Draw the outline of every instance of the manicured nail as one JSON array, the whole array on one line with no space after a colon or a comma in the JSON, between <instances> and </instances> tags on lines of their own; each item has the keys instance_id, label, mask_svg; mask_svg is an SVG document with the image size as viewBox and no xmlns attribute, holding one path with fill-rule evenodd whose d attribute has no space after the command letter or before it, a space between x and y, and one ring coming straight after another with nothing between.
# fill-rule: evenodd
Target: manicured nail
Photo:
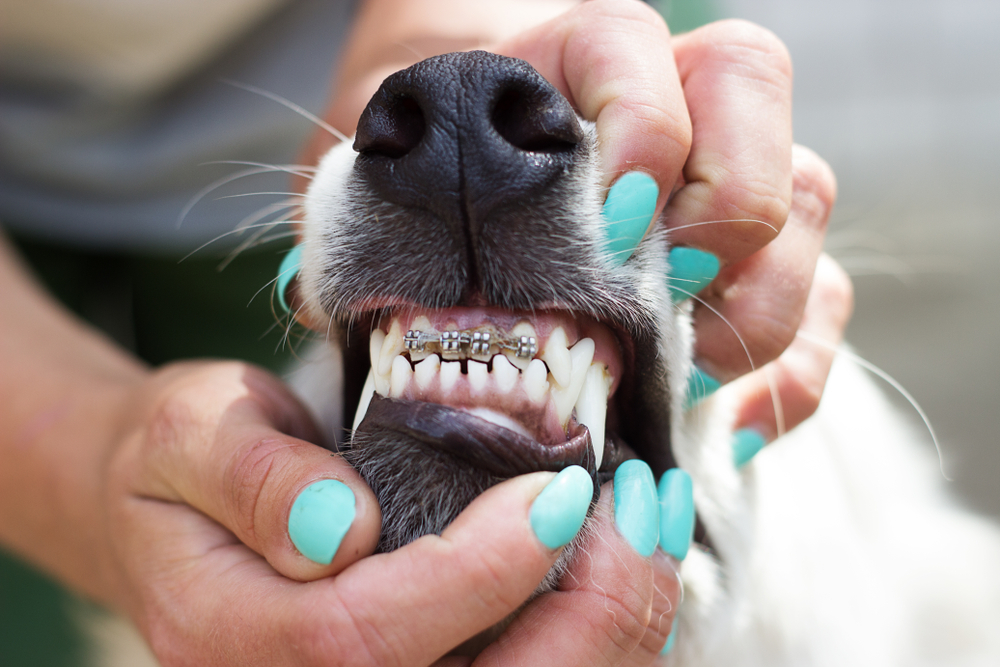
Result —
<instances>
[{"instance_id":1,"label":"manicured nail","mask_svg":"<svg viewBox=\"0 0 1000 667\"><path fill-rule=\"evenodd\" d=\"M741 468L746 464L765 446L766 442L765 437L755 430L747 428L736 431L733 435L732 447L733 451L733 460L736 468Z\"/></svg>"},{"instance_id":2,"label":"manicured nail","mask_svg":"<svg viewBox=\"0 0 1000 667\"><path fill-rule=\"evenodd\" d=\"M658 488L660 516L660 531L659 545L662 550L682 562L689 550L693 537L695 521L695 512L692 491L692 480L685 470L674 468L667 471L661 479Z\"/></svg>"},{"instance_id":3,"label":"manicured nail","mask_svg":"<svg viewBox=\"0 0 1000 667\"><path fill-rule=\"evenodd\" d=\"M302 262L302 245L296 245L284 257L279 267L276 282L276 288L278 302L282 309L287 312L289 308L285 298L285 293L290 282L297 274L301 268Z\"/></svg>"},{"instance_id":4,"label":"manicured nail","mask_svg":"<svg viewBox=\"0 0 1000 667\"><path fill-rule=\"evenodd\" d=\"M305 488L296 499L289 514L288 527L289 535L294 545L302 555L316 563L326 565L332 562L344 536L348 531L355 517L355 496L349 487L338 480L327 479L318 481Z\"/></svg>"},{"instance_id":5,"label":"manicured nail","mask_svg":"<svg viewBox=\"0 0 1000 667\"><path fill-rule=\"evenodd\" d=\"M570 466L559 472L540 493L531 506L529 518L532 528L539 540L550 549L557 549L569 543L577 534L583 525L594 493L594 485L590 474L581 466Z\"/></svg>"},{"instance_id":6,"label":"manicured nail","mask_svg":"<svg viewBox=\"0 0 1000 667\"><path fill-rule=\"evenodd\" d=\"M669 254L669 289L673 303L679 303L698 293L706 286L714 280L720 270L720 264L718 258L711 254L697 249L684 247L674 247Z\"/></svg>"},{"instance_id":7,"label":"manicured nail","mask_svg":"<svg viewBox=\"0 0 1000 667\"><path fill-rule=\"evenodd\" d=\"M606 199L602 212L606 225L607 240L606 249L615 265L621 266L629 259L646 233L652 221L656 206L659 190L655 180L647 174L635 171L624 174L612 186Z\"/></svg>"},{"instance_id":8,"label":"manicured nail","mask_svg":"<svg viewBox=\"0 0 1000 667\"><path fill-rule=\"evenodd\" d=\"M692 366L692 371L688 379L687 395L686 396L685 409L690 409L696 405L701 401L715 392L721 387L721 383L707 374L696 366Z\"/></svg>"},{"instance_id":9,"label":"manicured nail","mask_svg":"<svg viewBox=\"0 0 1000 667\"><path fill-rule=\"evenodd\" d=\"M674 647L678 626L679 625L675 616L670 634L667 639L665 644L661 650L660 655L668 655Z\"/></svg>"},{"instance_id":10,"label":"manicured nail","mask_svg":"<svg viewBox=\"0 0 1000 667\"><path fill-rule=\"evenodd\" d=\"M651 556L658 542L660 514L654 479L650 468L644 461L633 459L624 462L616 470L614 481L615 519L617 528L636 551L645 558Z\"/></svg>"}]
</instances>

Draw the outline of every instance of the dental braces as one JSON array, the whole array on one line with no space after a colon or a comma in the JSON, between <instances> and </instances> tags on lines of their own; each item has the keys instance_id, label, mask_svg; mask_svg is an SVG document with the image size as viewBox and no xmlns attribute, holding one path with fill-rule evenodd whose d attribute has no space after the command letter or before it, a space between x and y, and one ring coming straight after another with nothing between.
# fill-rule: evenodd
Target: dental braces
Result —
<instances>
[{"instance_id":1,"label":"dental braces","mask_svg":"<svg viewBox=\"0 0 1000 667\"><path fill-rule=\"evenodd\" d=\"M404 348L410 352L438 352L443 360L458 360L469 358L487 362L496 354L506 351L513 352L517 358L532 359L538 351L537 340L534 336L500 337L485 331L463 331L427 332L409 330L404 337Z\"/></svg>"}]
</instances>

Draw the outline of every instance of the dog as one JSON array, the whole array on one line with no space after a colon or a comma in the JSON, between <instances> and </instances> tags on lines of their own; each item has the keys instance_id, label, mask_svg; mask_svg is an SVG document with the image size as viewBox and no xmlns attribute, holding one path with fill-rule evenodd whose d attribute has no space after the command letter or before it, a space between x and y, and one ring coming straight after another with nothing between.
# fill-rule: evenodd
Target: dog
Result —
<instances>
[{"instance_id":1,"label":"dog","mask_svg":"<svg viewBox=\"0 0 1000 667\"><path fill-rule=\"evenodd\" d=\"M433 57L387 78L362 115L355 140L335 146L321 162L306 196L302 269L293 287L299 309L311 320L330 324L295 380L299 393L325 425L330 437L376 492L384 515L379 550L388 551L443 528L484 489L516 474L582 464L599 486L627 458L642 457L657 475L679 465L693 477L700 540L682 566L684 589L676 647L664 660L670 665L1000 665L1000 534L993 525L960 508L945 492L941 474L916 433L858 367L837 361L817 415L775 443L743 470L734 469L730 447L732 415L724 390L690 410L685 409L693 339L690 306L672 306L666 283L669 240L662 231L650 232L623 266L604 249L595 125L580 119L566 99L526 63L483 52ZM561 569L558 563L542 587L555 586Z\"/></svg>"},{"instance_id":2,"label":"dog","mask_svg":"<svg viewBox=\"0 0 1000 667\"><path fill-rule=\"evenodd\" d=\"M725 388L689 410L686 393L693 366L691 304L673 305L667 288L669 237L656 225L624 264L606 251L595 125L579 118L567 100L526 63L481 51L433 57L387 78L362 115L355 139L337 145L322 159L305 197L301 270L290 286L290 300L304 320L328 323L288 379L326 431L330 444L353 464L376 493L384 516L378 551L392 551L425 534L440 533L482 490L514 475L581 464L600 487L627 458L643 458L658 476L672 467L684 467L693 479L699 531L681 570L683 589L676 644L662 664L687 667L1000 666L1000 530L955 503L920 432L913 429L857 365L843 358L835 362L818 412L737 471L730 446L734 413ZM89 618L94 634L107 636L98 664L139 664L140 647L110 621ZM537 592L553 588L580 545L571 543Z\"/></svg>"}]
</instances>

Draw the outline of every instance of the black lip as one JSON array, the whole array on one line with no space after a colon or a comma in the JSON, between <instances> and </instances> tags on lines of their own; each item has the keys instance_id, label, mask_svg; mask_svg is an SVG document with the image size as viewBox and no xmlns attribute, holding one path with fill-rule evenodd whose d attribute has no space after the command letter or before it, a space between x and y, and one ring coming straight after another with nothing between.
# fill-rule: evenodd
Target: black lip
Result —
<instances>
[{"instance_id":1,"label":"black lip","mask_svg":"<svg viewBox=\"0 0 1000 667\"><path fill-rule=\"evenodd\" d=\"M400 435L473 466L504 478L541 471L557 472L571 465L579 465L588 471L595 482L595 495L599 486L599 479L611 474L624 459L632 456L613 438L606 440L601 470L597 471L589 431L584 425L576 425L566 442L553 445L544 445L526 436L450 406L432 403L390 398L375 395L356 433L374 436L390 433Z\"/></svg>"}]
</instances>

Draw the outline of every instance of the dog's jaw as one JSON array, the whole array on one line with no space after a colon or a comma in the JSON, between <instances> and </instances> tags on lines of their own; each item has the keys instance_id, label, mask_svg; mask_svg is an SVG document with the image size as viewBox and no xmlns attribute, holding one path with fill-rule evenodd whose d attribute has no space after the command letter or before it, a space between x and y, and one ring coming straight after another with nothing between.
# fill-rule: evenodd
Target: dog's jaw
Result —
<instances>
[{"instance_id":1,"label":"dog's jaw","mask_svg":"<svg viewBox=\"0 0 1000 667\"><path fill-rule=\"evenodd\" d=\"M449 246L433 213L385 200L373 188L352 146L342 143L324 157L307 195L303 243L303 267L295 288L295 304L314 322L328 322L324 336L343 356L343 410L343 423L329 425L339 445L377 493L383 512L382 549L394 549L426 533L438 533L482 490L522 470L501 474L478 467L411 437L372 424L359 429L352 439L340 435L354 414L370 371L369 337L381 323L386 334L392 317L421 311L438 312L484 308L523 315L529 324L537 313L556 313L573 321L596 322L610 332L623 360L614 399L618 417L608 424L609 449L595 442L606 461L595 481L607 481L624 456L640 455L659 473L674 465L670 444L682 410L683 390L690 363L690 323L687 309L672 306L667 289L666 238L655 228L623 266L607 255L594 124L580 121L580 140L570 161L548 180L546 188L521 201L497 204L469 239L475 248ZM555 570L547 583L552 586L559 572ZM392 391L375 392L389 400Z\"/></svg>"}]
</instances>

